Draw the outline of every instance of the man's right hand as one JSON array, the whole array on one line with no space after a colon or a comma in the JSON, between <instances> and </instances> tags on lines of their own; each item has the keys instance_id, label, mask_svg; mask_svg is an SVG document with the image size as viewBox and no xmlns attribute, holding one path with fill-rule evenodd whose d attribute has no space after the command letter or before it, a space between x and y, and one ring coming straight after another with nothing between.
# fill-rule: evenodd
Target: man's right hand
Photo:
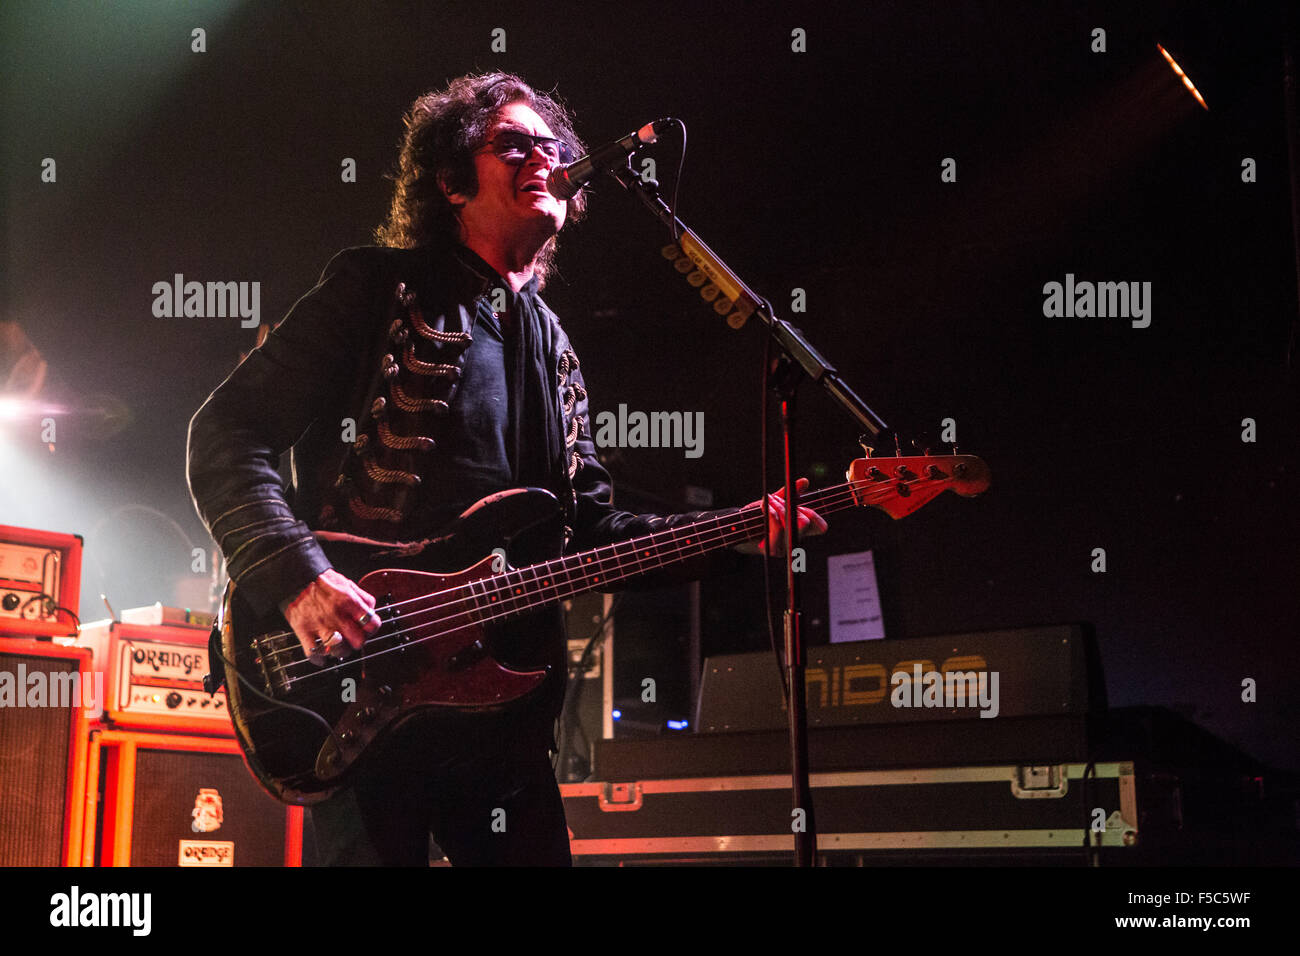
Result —
<instances>
[{"instance_id":1,"label":"man's right hand","mask_svg":"<svg viewBox=\"0 0 1300 956\"><path fill-rule=\"evenodd\" d=\"M355 583L333 569L328 569L283 607L283 614L310 659L322 663L322 652L341 658L362 647L366 637L379 629L381 621L374 612L375 598ZM337 632L341 640L334 637Z\"/></svg>"}]
</instances>

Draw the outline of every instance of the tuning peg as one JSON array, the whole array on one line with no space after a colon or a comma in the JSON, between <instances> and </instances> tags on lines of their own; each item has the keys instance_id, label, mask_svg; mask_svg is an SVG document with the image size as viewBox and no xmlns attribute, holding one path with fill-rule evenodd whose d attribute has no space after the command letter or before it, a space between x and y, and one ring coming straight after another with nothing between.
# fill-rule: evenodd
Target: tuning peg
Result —
<instances>
[{"instance_id":1,"label":"tuning peg","mask_svg":"<svg viewBox=\"0 0 1300 956\"><path fill-rule=\"evenodd\" d=\"M869 458L873 457L874 447L870 442L875 441L872 437L863 433L859 438L858 442L864 451L865 457Z\"/></svg>"}]
</instances>

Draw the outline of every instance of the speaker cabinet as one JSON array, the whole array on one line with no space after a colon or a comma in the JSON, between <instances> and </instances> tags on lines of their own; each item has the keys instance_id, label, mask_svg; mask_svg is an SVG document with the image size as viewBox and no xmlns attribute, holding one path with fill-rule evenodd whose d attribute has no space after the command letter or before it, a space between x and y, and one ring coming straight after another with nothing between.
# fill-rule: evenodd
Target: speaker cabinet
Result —
<instances>
[{"instance_id":1,"label":"speaker cabinet","mask_svg":"<svg viewBox=\"0 0 1300 956\"><path fill-rule=\"evenodd\" d=\"M302 861L303 810L299 807L286 807L264 793L246 768L235 741L204 737L98 730L91 733L89 752L88 808L85 816L84 863L106 866L300 866Z\"/></svg>"},{"instance_id":2,"label":"speaker cabinet","mask_svg":"<svg viewBox=\"0 0 1300 956\"><path fill-rule=\"evenodd\" d=\"M71 865L80 857L84 803L84 765L91 710L103 702L89 700L104 688L101 674L96 688L89 650L50 644L46 641L0 636L0 866L48 866Z\"/></svg>"}]
</instances>

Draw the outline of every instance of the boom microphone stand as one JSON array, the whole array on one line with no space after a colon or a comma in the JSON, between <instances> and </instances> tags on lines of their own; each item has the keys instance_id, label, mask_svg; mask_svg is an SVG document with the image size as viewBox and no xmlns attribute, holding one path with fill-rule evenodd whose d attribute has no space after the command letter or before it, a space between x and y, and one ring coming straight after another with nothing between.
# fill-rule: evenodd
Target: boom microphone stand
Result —
<instances>
[{"instance_id":1,"label":"boom microphone stand","mask_svg":"<svg viewBox=\"0 0 1300 956\"><path fill-rule=\"evenodd\" d=\"M816 858L816 829L808 777L805 669L804 651L800 629L800 592L793 562L794 549L798 546L798 496L793 472L795 401L798 386L807 378L825 389L875 443L888 426L840 379L837 372L807 341L800 330L775 316L769 303L752 292L698 236L678 220L659 196L657 181L644 179L631 168L630 157L627 166L609 171L616 181L637 196L650 212L669 228L682 252L718 291L713 307L737 329L752 315L764 322L780 356L768 373L769 384L781 398L786 513L796 517L788 522L786 563L787 603L784 618L784 650L789 702L788 708L792 781L792 811L796 866L813 866Z\"/></svg>"}]
</instances>

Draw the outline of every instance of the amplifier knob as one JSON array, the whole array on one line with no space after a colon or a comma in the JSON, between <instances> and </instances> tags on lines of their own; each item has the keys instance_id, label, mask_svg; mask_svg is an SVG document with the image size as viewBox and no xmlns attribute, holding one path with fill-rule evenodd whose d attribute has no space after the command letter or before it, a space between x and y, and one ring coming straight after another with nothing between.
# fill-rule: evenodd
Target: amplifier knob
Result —
<instances>
[{"instance_id":1,"label":"amplifier knob","mask_svg":"<svg viewBox=\"0 0 1300 956\"><path fill-rule=\"evenodd\" d=\"M181 694L173 690L172 692L168 693L165 699L166 706L170 709L174 709L180 705L183 699Z\"/></svg>"}]
</instances>

